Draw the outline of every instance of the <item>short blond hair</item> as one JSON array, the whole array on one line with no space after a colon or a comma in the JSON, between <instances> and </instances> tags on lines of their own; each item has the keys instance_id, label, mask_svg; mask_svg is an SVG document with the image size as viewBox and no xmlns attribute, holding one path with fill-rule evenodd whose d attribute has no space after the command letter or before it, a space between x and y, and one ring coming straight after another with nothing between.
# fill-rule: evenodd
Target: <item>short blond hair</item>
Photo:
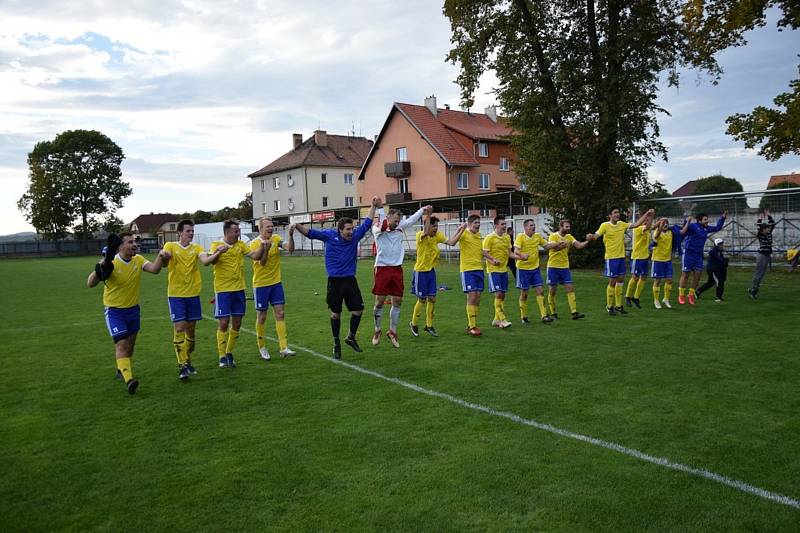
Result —
<instances>
[{"instance_id":1,"label":"short blond hair","mask_svg":"<svg viewBox=\"0 0 800 533\"><path fill-rule=\"evenodd\" d=\"M274 223L272 219L268 217L262 217L259 221L259 229L263 228L263 224L268 221L274 225Z\"/></svg>"}]
</instances>

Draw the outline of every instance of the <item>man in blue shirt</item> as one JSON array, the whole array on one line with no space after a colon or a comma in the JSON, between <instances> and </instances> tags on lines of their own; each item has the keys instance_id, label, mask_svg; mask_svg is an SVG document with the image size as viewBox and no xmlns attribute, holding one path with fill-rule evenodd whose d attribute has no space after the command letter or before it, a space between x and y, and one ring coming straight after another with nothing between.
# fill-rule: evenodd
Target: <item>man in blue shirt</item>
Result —
<instances>
[{"instance_id":1,"label":"man in blue shirt","mask_svg":"<svg viewBox=\"0 0 800 533\"><path fill-rule=\"evenodd\" d=\"M333 354L334 359L341 359L340 333L342 305L343 300L351 314L349 334L344 341L357 352L363 352L355 338L364 307L362 295L356 279L357 255L359 242L371 229L377 208L383 206L378 196L372 198L371 208L368 215L358 227L354 227L354 220L346 217L338 220L336 229L319 230L307 228L301 224L291 225L304 236L325 242L325 265L328 276L327 291L327 304L331 312L331 327L334 341Z\"/></svg>"},{"instance_id":2,"label":"man in blue shirt","mask_svg":"<svg viewBox=\"0 0 800 533\"><path fill-rule=\"evenodd\" d=\"M679 293L678 300L680 304L686 304L686 291L687 281L689 282L688 301L690 305L695 305L695 294L703 269L703 254L705 243L709 234L720 231L723 227L726 219L727 211L725 211L718 220L716 226L710 226L708 216L704 213L699 213L694 223L685 224L681 231L683 238L682 271L679 283ZM691 280L688 279L691 273Z\"/></svg>"}]
</instances>

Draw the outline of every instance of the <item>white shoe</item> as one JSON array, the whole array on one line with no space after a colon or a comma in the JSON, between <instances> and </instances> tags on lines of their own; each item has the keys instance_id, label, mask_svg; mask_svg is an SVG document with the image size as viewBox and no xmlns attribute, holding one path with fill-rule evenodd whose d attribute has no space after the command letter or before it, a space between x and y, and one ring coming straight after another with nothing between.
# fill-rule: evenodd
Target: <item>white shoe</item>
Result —
<instances>
[{"instance_id":1,"label":"white shoe","mask_svg":"<svg viewBox=\"0 0 800 533\"><path fill-rule=\"evenodd\" d=\"M507 320L503 320L499 322L499 327L503 329L510 327L513 324L509 321Z\"/></svg>"},{"instance_id":2,"label":"white shoe","mask_svg":"<svg viewBox=\"0 0 800 533\"><path fill-rule=\"evenodd\" d=\"M673 308L672 307L669 300L667 299L663 299L662 302L664 306L665 307L669 309Z\"/></svg>"},{"instance_id":3,"label":"white shoe","mask_svg":"<svg viewBox=\"0 0 800 533\"><path fill-rule=\"evenodd\" d=\"M377 346L380 342L382 333L381 330L376 330L373 335L372 340L372 344L373 346Z\"/></svg>"},{"instance_id":4,"label":"white shoe","mask_svg":"<svg viewBox=\"0 0 800 533\"><path fill-rule=\"evenodd\" d=\"M291 357L296 355L296 352L287 347L287 348L284 349L280 351L280 355L285 358L286 357Z\"/></svg>"},{"instance_id":5,"label":"white shoe","mask_svg":"<svg viewBox=\"0 0 800 533\"><path fill-rule=\"evenodd\" d=\"M266 361L269 361L271 358L266 347L260 347L259 350L261 358Z\"/></svg>"},{"instance_id":6,"label":"white shoe","mask_svg":"<svg viewBox=\"0 0 800 533\"><path fill-rule=\"evenodd\" d=\"M661 303L657 300L654 300L654 307L657 309L661 309L662 307Z\"/></svg>"},{"instance_id":7,"label":"white shoe","mask_svg":"<svg viewBox=\"0 0 800 533\"><path fill-rule=\"evenodd\" d=\"M501 321L497 320L493 320L491 324L493 328L494 327L501 327Z\"/></svg>"}]
</instances>

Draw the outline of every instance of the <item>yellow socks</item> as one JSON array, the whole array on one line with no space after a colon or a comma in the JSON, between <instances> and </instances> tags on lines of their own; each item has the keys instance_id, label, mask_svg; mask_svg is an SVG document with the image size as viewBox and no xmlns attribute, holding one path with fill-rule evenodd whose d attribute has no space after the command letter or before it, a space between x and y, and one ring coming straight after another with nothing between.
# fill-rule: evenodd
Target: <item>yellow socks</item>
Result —
<instances>
[{"instance_id":1,"label":"yellow socks","mask_svg":"<svg viewBox=\"0 0 800 533\"><path fill-rule=\"evenodd\" d=\"M186 335L187 357L187 361L190 361L192 353L194 352L195 346L195 338L193 333L191 334L187 332Z\"/></svg>"},{"instance_id":2,"label":"yellow socks","mask_svg":"<svg viewBox=\"0 0 800 533\"><path fill-rule=\"evenodd\" d=\"M429 300L426 305L426 327L433 327L434 311L435 303Z\"/></svg>"},{"instance_id":3,"label":"yellow socks","mask_svg":"<svg viewBox=\"0 0 800 533\"><path fill-rule=\"evenodd\" d=\"M218 329L216 332L216 336L218 353L219 357L224 357L226 354L226 348L228 333Z\"/></svg>"},{"instance_id":4,"label":"yellow socks","mask_svg":"<svg viewBox=\"0 0 800 533\"><path fill-rule=\"evenodd\" d=\"M186 336L184 331L174 331L173 343L177 359L179 365L183 365L187 362L188 356L188 346L186 346Z\"/></svg>"},{"instance_id":5,"label":"yellow socks","mask_svg":"<svg viewBox=\"0 0 800 533\"><path fill-rule=\"evenodd\" d=\"M673 286L672 282L666 282L664 286L664 298L665 300L669 300L671 292Z\"/></svg>"},{"instance_id":6,"label":"yellow socks","mask_svg":"<svg viewBox=\"0 0 800 533\"><path fill-rule=\"evenodd\" d=\"M614 287L614 296L616 307L621 307L622 305L622 298L623 290L622 283L616 283Z\"/></svg>"},{"instance_id":7,"label":"yellow socks","mask_svg":"<svg viewBox=\"0 0 800 533\"><path fill-rule=\"evenodd\" d=\"M127 357L122 358L117 358L116 363L117 367L123 378L125 383L127 383L133 378L132 369L131 358Z\"/></svg>"},{"instance_id":8,"label":"yellow socks","mask_svg":"<svg viewBox=\"0 0 800 533\"><path fill-rule=\"evenodd\" d=\"M423 308L423 302L418 299L415 304L412 315L411 324L417 326L419 318L421 316Z\"/></svg>"},{"instance_id":9,"label":"yellow socks","mask_svg":"<svg viewBox=\"0 0 800 533\"><path fill-rule=\"evenodd\" d=\"M527 318L528 314L528 304L527 300L524 300L520 298L518 301L520 313L520 317L523 319Z\"/></svg>"},{"instance_id":10,"label":"yellow socks","mask_svg":"<svg viewBox=\"0 0 800 533\"><path fill-rule=\"evenodd\" d=\"M504 301L496 298L494 301L495 315L495 319L501 321L505 321L506 317L504 311Z\"/></svg>"},{"instance_id":11,"label":"yellow socks","mask_svg":"<svg viewBox=\"0 0 800 533\"><path fill-rule=\"evenodd\" d=\"M468 326L471 328L477 327L477 322L478 306L468 304L466 307L467 316L468 320Z\"/></svg>"},{"instance_id":12,"label":"yellow socks","mask_svg":"<svg viewBox=\"0 0 800 533\"><path fill-rule=\"evenodd\" d=\"M628 283L627 289L625 295L628 299L634 297L634 291L636 288L637 284L635 280L635 278L631 278Z\"/></svg>"},{"instance_id":13,"label":"yellow socks","mask_svg":"<svg viewBox=\"0 0 800 533\"><path fill-rule=\"evenodd\" d=\"M552 314L556 314L557 312L556 307L556 303L555 294L549 293L548 296L548 300L550 308Z\"/></svg>"},{"instance_id":14,"label":"yellow socks","mask_svg":"<svg viewBox=\"0 0 800 533\"><path fill-rule=\"evenodd\" d=\"M685 288L681 287L679 287L678 292L679 296L685 296L686 291ZM666 286L665 289L666 291Z\"/></svg>"},{"instance_id":15,"label":"yellow socks","mask_svg":"<svg viewBox=\"0 0 800 533\"><path fill-rule=\"evenodd\" d=\"M287 330L285 321L281 320L281 321L276 320L275 324L276 332L278 338L280 350L285 350L288 346L287 334Z\"/></svg>"},{"instance_id":16,"label":"yellow socks","mask_svg":"<svg viewBox=\"0 0 800 533\"><path fill-rule=\"evenodd\" d=\"M695 290L694 288L690 288L688 292L690 296L695 296Z\"/></svg>"},{"instance_id":17,"label":"yellow socks","mask_svg":"<svg viewBox=\"0 0 800 533\"><path fill-rule=\"evenodd\" d=\"M646 283L644 278L640 278L636 284L635 293L635 299L639 299L644 288Z\"/></svg>"},{"instance_id":18,"label":"yellow socks","mask_svg":"<svg viewBox=\"0 0 800 533\"><path fill-rule=\"evenodd\" d=\"M229 331L228 337L226 345L226 354L233 353L235 346L239 336L239 331L235 330L231 327Z\"/></svg>"},{"instance_id":19,"label":"yellow socks","mask_svg":"<svg viewBox=\"0 0 800 533\"><path fill-rule=\"evenodd\" d=\"M659 298L660 290L660 286L654 283L652 289L654 301L658 302Z\"/></svg>"},{"instance_id":20,"label":"yellow socks","mask_svg":"<svg viewBox=\"0 0 800 533\"><path fill-rule=\"evenodd\" d=\"M567 295L568 302L571 313L576 313L577 311L576 297L574 292L568 292ZM620 296L621 298L621 286L618 285L619 289Z\"/></svg>"},{"instance_id":21,"label":"yellow socks","mask_svg":"<svg viewBox=\"0 0 800 533\"><path fill-rule=\"evenodd\" d=\"M607 285L606 289L607 307L613 307L614 305L614 287L610 285Z\"/></svg>"},{"instance_id":22,"label":"yellow socks","mask_svg":"<svg viewBox=\"0 0 800 533\"><path fill-rule=\"evenodd\" d=\"M540 313L541 317L544 318L547 314L547 313L545 305L544 296L542 295L537 295L536 298Z\"/></svg>"},{"instance_id":23,"label":"yellow socks","mask_svg":"<svg viewBox=\"0 0 800 533\"><path fill-rule=\"evenodd\" d=\"M257 319L256 321L255 329L256 333L257 346L259 349L265 347L265 342L264 338L265 332L265 323L259 324Z\"/></svg>"}]
</instances>

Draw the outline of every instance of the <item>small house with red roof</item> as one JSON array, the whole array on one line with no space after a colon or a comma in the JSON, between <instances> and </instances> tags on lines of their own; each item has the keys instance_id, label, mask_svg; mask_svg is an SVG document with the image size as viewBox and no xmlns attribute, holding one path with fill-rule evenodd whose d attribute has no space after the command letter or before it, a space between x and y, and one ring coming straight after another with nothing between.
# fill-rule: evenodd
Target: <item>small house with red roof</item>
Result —
<instances>
[{"instance_id":1,"label":"small house with red roof","mask_svg":"<svg viewBox=\"0 0 800 533\"><path fill-rule=\"evenodd\" d=\"M389 204L419 200L519 190L520 180L513 168L514 154L509 138L513 131L503 118L498 116L495 106L487 107L484 114L438 108L436 96L429 96L422 106L395 102L358 176L359 203L364 204L374 196L379 196Z\"/></svg>"},{"instance_id":2,"label":"small house with red roof","mask_svg":"<svg viewBox=\"0 0 800 533\"><path fill-rule=\"evenodd\" d=\"M768 189L779 187L793 188L794 187L800 187L800 174L796 173L790 173L792 174L777 175L771 176L768 183L767 188Z\"/></svg>"}]
</instances>

